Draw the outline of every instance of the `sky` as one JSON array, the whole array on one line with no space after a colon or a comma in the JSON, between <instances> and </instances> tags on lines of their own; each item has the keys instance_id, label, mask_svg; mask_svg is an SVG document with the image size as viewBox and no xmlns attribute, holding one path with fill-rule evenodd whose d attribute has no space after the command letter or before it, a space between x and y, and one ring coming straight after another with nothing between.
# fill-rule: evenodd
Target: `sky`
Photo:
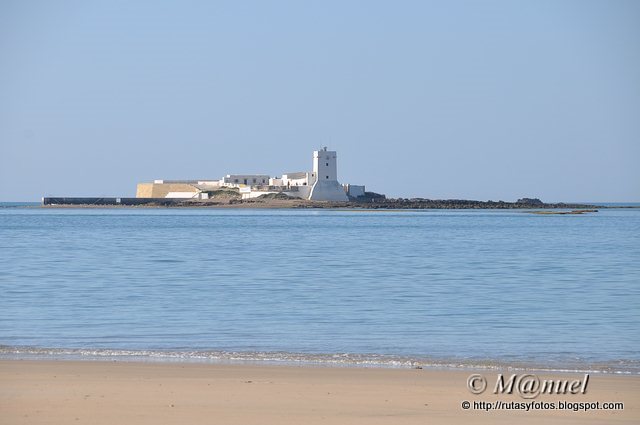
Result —
<instances>
[{"instance_id":1,"label":"sky","mask_svg":"<svg viewBox=\"0 0 640 425\"><path fill-rule=\"evenodd\" d=\"M255 173L272 175L312 169L312 151L324 146L338 152L338 179L343 183L360 184L386 196L513 201L521 197L537 197L547 202L640 201L640 2L615 0L448 1L191 1L0 0L0 201L38 201L43 196L135 196L136 183L156 179L217 179L227 174Z\"/></svg>"}]
</instances>

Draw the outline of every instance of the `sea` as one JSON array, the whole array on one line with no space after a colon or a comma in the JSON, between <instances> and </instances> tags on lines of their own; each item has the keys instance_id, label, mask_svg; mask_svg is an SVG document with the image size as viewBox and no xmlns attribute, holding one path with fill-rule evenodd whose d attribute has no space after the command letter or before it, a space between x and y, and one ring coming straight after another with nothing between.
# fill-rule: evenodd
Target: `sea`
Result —
<instances>
[{"instance_id":1,"label":"sea","mask_svg":"<svg viewBox=\"0 0 640 425\"><path fill-rule=\"evenodd\" d=\"M0 203L0 359L79 359L94 360L293 364L330 366L522 369L640 374L640 208L612 208L581 215L537 215L525 210L410 210L390 211L303 209L112 208L41 208L36 204Z\"/></svg>"}]
</instances>

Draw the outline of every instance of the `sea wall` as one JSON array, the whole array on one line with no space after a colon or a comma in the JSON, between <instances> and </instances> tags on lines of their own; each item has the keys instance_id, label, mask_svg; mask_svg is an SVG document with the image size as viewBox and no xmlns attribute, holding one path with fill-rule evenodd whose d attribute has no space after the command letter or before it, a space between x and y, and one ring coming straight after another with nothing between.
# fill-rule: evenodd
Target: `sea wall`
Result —
<instances>
[{"instance_id":1,"label":"sea wall","mask_svg":"<svg viewBox=\"0 0 640 425\"><path fill-rule=\"evenodd\" d=\"M117 205L128 206L145 205L150 204L167 206L178 205L184 203L184 199L176 198L126 198L104 197L44 197L42 200L42 204L46 206L64 205L67 206L89 206L93 205L98 206L119 206Z\"/></svg>"}]
</instances>

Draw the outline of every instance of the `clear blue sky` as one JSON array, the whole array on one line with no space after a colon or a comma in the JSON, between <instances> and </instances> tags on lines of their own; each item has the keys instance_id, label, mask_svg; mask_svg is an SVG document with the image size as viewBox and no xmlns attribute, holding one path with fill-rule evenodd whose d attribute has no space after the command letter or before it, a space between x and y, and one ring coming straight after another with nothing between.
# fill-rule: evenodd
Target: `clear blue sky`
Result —
<instances>
[{"instance_id":1,"label":"clear blue sky","mask_svg":"<svg viewBox=\"0 0 640 425\"><path fill-rule=\"evenodd\" d=\"M218 178L227 173L264 173L271 174L311 169L311 151L325 144L339 153L339 179L391 196L507 200L529 195L548 201L640 201L640 1L225 1L0 1L0 201L38 200L45 195L134 195L136 182L156 179Z\"/></svg>"}]
</instances>

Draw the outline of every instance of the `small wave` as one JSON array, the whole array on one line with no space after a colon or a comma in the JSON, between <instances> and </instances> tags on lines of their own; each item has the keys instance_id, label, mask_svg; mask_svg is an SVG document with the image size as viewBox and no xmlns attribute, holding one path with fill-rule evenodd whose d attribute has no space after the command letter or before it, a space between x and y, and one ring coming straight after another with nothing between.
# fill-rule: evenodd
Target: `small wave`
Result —
<instances>
[{"instance_id":1,"label":"small wave","mask_svg":"<svg viewBox=\"0 0 640 425\"><path fill-rule=\"evenodd\" d=\"M594 373L640 375L640 360L621 360L601 362L566 364L545 364L533 362L511 362L488 360L435 359L431 358L372 354L342 353L330 353L312 354L308 353L229 351L211 350L194 351L184 350L144 350L110 349L17 347L0 345L0 359L69 360L103 360L108 359L126 361L215 363L236 364L242 363L346 367L401 368L508 370L512 371L523 370L532 370L548 372Z\"/></svg>"}]
</instances>

